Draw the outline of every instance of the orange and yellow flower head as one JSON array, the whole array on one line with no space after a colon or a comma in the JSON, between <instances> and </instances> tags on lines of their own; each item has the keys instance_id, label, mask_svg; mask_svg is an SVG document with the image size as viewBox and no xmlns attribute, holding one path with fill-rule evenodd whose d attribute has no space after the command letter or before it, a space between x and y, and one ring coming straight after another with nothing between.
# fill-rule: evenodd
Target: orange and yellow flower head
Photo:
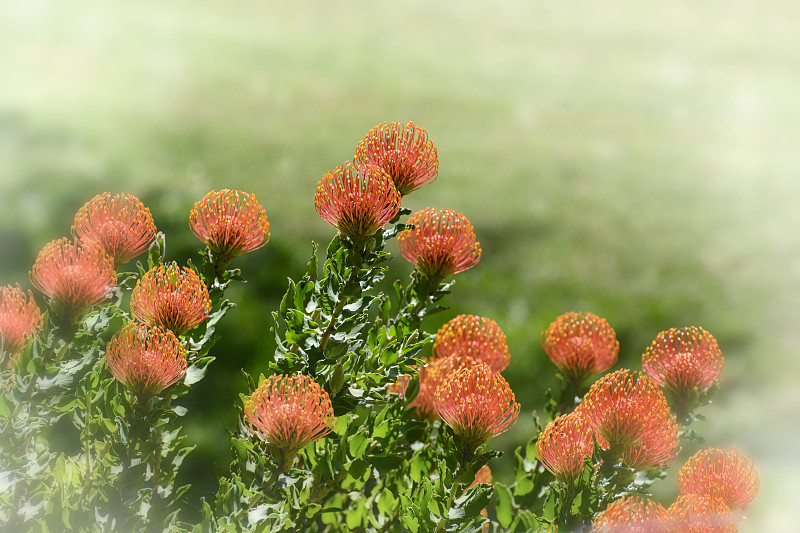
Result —
<instances>
[{"instance_id":1,"label":"orange and yellow flower head","mask_svg":"<svg viewBox=\"0 0 800 533\"><path fill-rule=\"evenodd\" d=\"M106 349L106 363L112 375L128 389L140 397L148 397L158 394L184 376L187 368L187 353L185 348L171 331L156 326L152 327L136 323L123 327L108 343Z\"/></svg>"},{"instance_id":2,"label":"orange and yellow flower head","mask_svg":"<svg viewBox=\"0 0 800 533\"><path fill-rule=\"evenodd\" d=\"M584 460L594 452L594 432L592 427L586 419L574 413L570 413L559 417L547 425L538 438L536 445L537 457L544 467L548 470L560 481L569 485L580 475L584 467Z\"/></svg>"},{"instance_id":3,"label":"orange and yellow flower head","mask_svg":"<svg viewBox=\"0 0 800 533\"><path fill-rule=\"evenodd\" d=\"M445 324L438 330L433 347L434 358L459 357L470 357L478 361L482 361L489 365L495 372L501 372L507 368L510 358L506 337L496 322L487 318L470 315L459 315Z\"/></svg>"},{"instance_id":4,"label":"orange and yellow flower head","mask_svg":"<svg viewBox=\"0 0 800 533\"><path fill-rule=\"evenodd\" d=\"M192 232L226 263L234 257L260 249L270 240L269 224L265 210L252 194L237 190L224 189L219 191L211 191L201 200L195 203L190 213L189 221Z\"/></svg>"},{"instance_id":5,"label":"orange and yellow flower head","mask_svg":"<svg viewBox=\"0 0 800 533\"><path fill-rule=\"evenodd\" d=\"M135 196L124 194L111 195L107 192L96 196L81 207L75 216L72 231L76 238L84 243L97 243L113 259L115 267L126 263L146 250L156 237L156 229L153 218L148 208Z\"/></svg>"},{"instance_id":6,"label":"orange and yellow flower head","mask_svg":"<svg viewBox=\"0 0 800 533\"><path fill-rule=\"evenodd\" d=\"M321 218L336 228L340 233L356 242L362 242L381 228L396 216L400 207L400 195L389 176L380 168L372 164L358 165L347 162L327 173L317 186L315 197L315 207Z\"/></svg>"},{"instance_id":7,"label":"orange and yellow flower head","mask_svg":"<svg viewBox=\"0 0 800 533\"><path fill-rule=\"evenodd\" d=\"M707 496L713 499L719 498L732 510L739 510L745 508L755 497L759 488L759 479L752 459L747 457L734 448L728 449L717 449L713 448L699 451L689 458L679 473L679 487L682 495L694 495Z\"/></svg>"},{"instance_id":8,"label":"orange and yellow flower head","mask_svg":"<svg viewBox=\"0 0 800 533\"><path fill-rule=\"evenodd\" d=\"M275 448L290 453L292 458L299 449L325 436L332 431L336 421L330 399L326 391L308 376L297 374L293 375L274 375L264 379L244 404L244 422L251 431Z\"/></svg>"},{"instance_id":9,"label":"orange and yellow flower head","mask_svg":"<svg viewBox=\"0 0 800 533\"><path fill-rule=\"evenodd\" d=\"M177 335L181 335L193 329L207 318L211 306L211 302L208 291L204 283L194 271L186 267L181 268L175 263L157 266L145 273L137 283L132 293L130 305L131 311L136 319L151 326L159 326L172 331Z\"/></svg>"},{"instance_id":10,"label":"orange and yellow flower head","mask_svg":"<svg viewBox=\"0 0 800 533\"><path fill-rule=\"evenodd\" d=\"M427 208L417 212L410 216L407 223L415 228L401 232L397 238L397 245L401 255L427 277L440 280L476 266L481 256L481 249L471 224L464 215L448 209Z\"/></svg>"},{"instance_id":11,"label":"orange and yellow flower head","mask_svg":"<svg viewBox=\"0 0 800 533\"><path fill-rule=\"evenodd\" d=\"M733 513L721 499L692 494L679 496L675 503L669 508L668 512L672 520L672 529L668 530L680 533L735 533L737 530L735 517Z\"/></svg>"},{"instance_id":12,"label":"orange and yellow flower head","mask_svg":"<svg viewBox=\"0 0 800 533\"><path fill-rule=\"evenodd\" d=\"M419 391L415 399L409 404L409 408L415 408L417 417L426 420L438 420L439 416L435 406L435 394L438 387L445 379L456 371L476 365L477 361L470 357L451 357L435 359L419 369Z\"/></svg>"},{"instance_id":13,"label":"orange and yellow flower head","mask_svg":"<svg viewBox=\"0 0 800 533\"><path fill-rule=\"evenodd\" d=\"M647 470L665 468L673 463L679 450L679 434L677 421L670 411L666 398L654 380L638 372L623 369L602 377L594 383L574 412L585 418L593 428L599 443L604 449L608 449L614 458L620 458L634 470Z\"/></svg>"},{"instance_id":14,"label":"orange and yellow flower head","mask_svg":"<svg viewBox=\"0 0 800 533\"><path fill-rule=\"evenodd\" d=\"M604 372L609 369L617 362L619 347L615 332L606 320L588 312L568 312L558 317L541 335L541 344L550 359L568 379L579 384L592 375Z\"/></svg>"},{"instance_id":15,"label":"orange and yellow flower head","mask_svg":"<svg viewBox=\"0 0 800 533\"><path fill-rule=\"evenodd\" d=\"M32 291L25 292L19 285L16 286L0 286L0 353L13 354L20 352L30 338L36 335L37 331L42 327L43 320L41 312L35 301Z\"/></svg>"},{"instance_id":16,"label":"orange and yellow flower head","mask_svg":"<svg viewBox=\"0 0 800 533\"><path fill-rule=\"evenodd\" d=\"M673 530L671 517L668 512L661 504L645 498L633 496L620 499L613 502L603 511L594 518L592 525L592 533L665 533Z\"/></svg>"},{"instance_id":17,"label":"orange and yellow flower head","mask_svg":"<svg viewBox=\"0 0 800 533\"><path fill-rule=\"evenodd\" d=\"M642 370L658 383L677 397L682 397L694 390L704 392L720 380L724 360L717 342L713 336L701 328L692 326L683 328L674 328L660 332L642 356Z\"/></svg>"},{"instance_id":18,"label":"orange and yellow flower head","mask_svg":"<svg viewBox=\"0 0 800 533\"><path fill-rule=\"evenodd\" d=\"M516 403L514 394L505 379L484 363L477 364L455 371L444 379L436 388L434 400L435 408L441 418L463 442L466 447L473 450L491 438L506 431L516 423L520 409L520 404Z\"/></svg>"},{"instance_id":19,"label":"orange and yellow flower head","mask_svg":"<svg viewBox=\"0 0 800 533\"><path fill-rule=\"evenodd\" d=\"M391 178L400 194L404 196L434 181L438 174L438 159L437 150L424 129L417 126L410 122L406 124L399 122L384 122L371 129L357 146L355 160L359 164L373 164L384 170Z\"/></svg>"},{"instance_id":20,"label":"orange and yellow flower head","mask_svg":"<svg viewBox=\"0 0 800 533\"><path fill-rule=\"evenodd\" d=\"M113 288L116 284L116 275L111 257L96 243L86 243L74 244L65 238L49 242L39 253L30 273L31 284L51 300L51 305L54 313L63 324L75 324L81 319L91 306L99 303L109 297Z\"/></svg>"}]
</instances>

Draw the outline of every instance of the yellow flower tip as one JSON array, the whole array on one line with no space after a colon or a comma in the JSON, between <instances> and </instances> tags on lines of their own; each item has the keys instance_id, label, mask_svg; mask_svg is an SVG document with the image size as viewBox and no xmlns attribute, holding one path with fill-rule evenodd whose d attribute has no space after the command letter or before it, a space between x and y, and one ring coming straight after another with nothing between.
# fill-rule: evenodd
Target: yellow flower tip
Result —
<instances>
[{"instance_id":1,"label":"yellow flower tip","mask_svg":"<svg viewBox=\"0 0 800 533\"><path fill-rule=\"evenodd\" d=\"M438 174L438 157L436 148L424 129L415 125L411 122L404 124L400 122L384 122L372 128L359 143L356 150L355 160L358 165L372 164L381 168L390 176L400 195L404 196L415 190L434 182Z\"/></svg>"},{"instance_id":2,"label":"yellow flower tip","mask_svg":"<svg viewBox=\"0 0 800 533\"><path fill-rule=\"evenodd\" d=\"M401 232L397 238L397 245L401 255L419 271L432 279L443 279L476 266L481 256L481 249L471 224L463 214L447 209L438 210L434 208L427 208L413 214L407 222L413 229Z\"/></svg>"},{"instance_id":3,"label":"yellow flower tip","mask_svg":"<svg viewBox=\"0 0 800 533\"><path fill-rule=\"evenodd\" d=\"M206 286L194 271L186 267L181 268L175 263L157 266L145 273L137 283L132 293L130 302L131 312L137 320L152 326L159 326L172 331L177 335L181 335L189 331L204 321L207 317L211 307L211 301Z\"/></svg>"},{"instance_id":4,"label":"yellow flower tip","mask_svg":"<svg viewBox=\"0 0 800 533\"><path fill-rule=\"evenodd\" d=\"M270 237L269 229L270 225L264 208L256 199L255 195L238 190L224 189L220 191L211 191L201 200L195 203L190 213L189 222L192 232L216 254L226 261L243 254L258 250L268 242Z\"/></svg>"},{"instance_id":5,"label":"yellow flower tip","mask_svg":"<svg viewBox=\"0 0 800 533\"><path fill-rule=\"evenodd\" d=\"M571 380L579 384L592 375L604 372L609 369L617 362L619 346L615 333L606 320L588 312L568 312L558 317L541 335L541 345L552 362Z\"/></svg>"},{"instance_id":6,"label":"yellow flower tip","mask_svg":"<svg viewBox=\"0 0 800 533\"><path fill-rule=\"evenodd\" d=\"M433 352L436 358L457 357L467 356L487 364L496 372L501 372L507 368L510 360L510 356L505 335L496 322L487 318L470 315L459 315L442 326L437 332L433 348Z\"/></svg>"},{"instance_id":7,"label":"yellow flower tip","mask_svg":"<svg viewBox=\"0 0 800 533\"><path fill-rule=\"evenodd\" d=\"M147 249L151 242L155 239L156 229L151 213L135 195L122 194L112 195L106 192L96 196L81 207L74 217L72 232L77 239L85 243L95 243L101 246L113 260L116 267L126 263Z\"/></svg>"},{"instance_id":8,"label":"yellow flower tip","mask_svg":"<svg viewBox=\"0 0 800 533\"><path fill-rule=\"evenodd\" d=\"M336 228L343 235L355 241L362 241L370 236L396 216L400 207L400 195L389 176L378 167L370 164L357 165L347 162L327 173L319 183L315 195L315 207L321 218Z\"/></svg>"}]
</instances>

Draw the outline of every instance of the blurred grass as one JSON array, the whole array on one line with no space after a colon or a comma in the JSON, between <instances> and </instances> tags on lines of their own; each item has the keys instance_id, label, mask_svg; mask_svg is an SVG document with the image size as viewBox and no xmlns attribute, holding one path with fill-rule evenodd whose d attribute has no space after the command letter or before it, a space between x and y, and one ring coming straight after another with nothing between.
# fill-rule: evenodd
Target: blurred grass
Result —
<instances>
[{"instance_id":1,"label":"blurred grass","mask_svg":"<svg viewBox=\"0 0 800 533\"><path fill-rule=\"evenodd\" d=\"M459 312L494 318L508 335L513 363L506 373L526 411L541 406L544 389L554 384L550 365L538 345L539 332L566 310L590 310L609 319L622 342L620 366L639 367L641 353L658 332L673 326L700 325L717 335L727 357L727 380L701 429L713 446L737 446L756 457L763 489L741 531L789 531L790 481L800 473L794 445L800 435L796 413L800 400L793 390L798 370L800 261L796 210L799 197L800 73L800 5L787 0L680 2L558 2L512 0L495 6L480 2L297 2L277 7L264 3L141 2L134 4L27 2L0 5L0 268L4 282L23 282L41 245L68 232L73 213L92 195L106 190L131 192L149 205L175 259L188 256L197 244L185 225L191 205L210 189L239 188L254 192L269 213L273 238L264 250L237 260L249 282L232 296L240 304L225 325L212 376L197 388L187 428L198 445L188 475L202 494L228 462L225 427L237 423L232 406L244 384L238 368L258 373L260 357L270 350L267 326L289 276L300 275L314 240L327 243L332 231L313 212L313 190L324 172L352 156L356 143L371 126L385 120L412 120L426 128L440 151L440 179L407 199L407 207L445 206L464 212L473 223L485 253L479 267L459 276L449 312L429 324L430 331ZM528 438L531 422L527 417L495 445L507 450ZM396 260L390 278L406 275L409 267Z\"/></svg>"}]
</instances>

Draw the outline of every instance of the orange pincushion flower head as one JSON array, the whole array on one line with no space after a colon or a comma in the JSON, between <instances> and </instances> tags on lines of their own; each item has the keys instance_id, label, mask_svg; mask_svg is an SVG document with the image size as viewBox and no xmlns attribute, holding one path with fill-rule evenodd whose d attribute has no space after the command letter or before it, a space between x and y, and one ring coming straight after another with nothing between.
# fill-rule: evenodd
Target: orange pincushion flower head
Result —
<instances>
[{"instance_id":1,"label":"orange pincushion flower head","mask_svg":"<svg viewBox=\"0 0 800 533\"><path fill-rule=\"evenodd\" d=\"M572 381L579 384L592 375L606 371L617 362L619 346L615 333L606 320L588 312L568 312L558 317L541 335L541 344L551 361Z\"/></svg>"},{"instance_id":2,"label":"orange pincushion flower head","mask_svg":"<svg viewBox=\"0 0 800 533\"><path fill-rule=\"evenodd\" d=\"M671 526L672 522L669 513L661 504L645 498L633 496L620 499L613 502L593 520L592 533L665 533L673 530Z\"/></svg>"},{"instance_id":3,"label":"orange pincushion flower head","mask_svg":"<svg viewBox=\"0 0 800 533\"><path fill-rule=\"evenodd\" d=\"M510 358L506 337L495 321L482 317L471 315L459 315L445 324L438 330L433 347L433 354L438 358L468 356L486 363L496 372L501 372L507 368Z\"/></svg>"},{"instance_id":4,"label":"orange pincushion flower head","mask_svg":"<svg viewBox=\"0 0 800 533\"><path fill-rule=\"evenodd\" d=\"M194 271L186 267L181 268L175 263L157 266L145 273L137 283L132 293L130 305L131 311L135 318L149 325L158 326L172 331L177 335L184 334L205 320L210 310L211 303L206 286Z\"/></svg>"},{"instance_id":5,"label":"orange pincushion flower head","mask_svg":"<svg viewBox=\"0 0 800 533\"><path fill-rule=\"evenodd\" d=\"M399 193L403 196L430 183L436 179L438 172L438 157L436 148L428 138L426 131L410 122L406 124L399 122L384 122L372 128L357 146L355 161L360 164L369 163L379 166L391 177Z\"/></svg>"},{"instance_id":6,"label":"orange pincushion flower head","mask_svg":"<svg viewBox=\"0 0 800 533\"><path fill-rule=\"evenodd\" d=\"M752 501L759 489L759 479L752 460L734 448L729 449L710 449L702 450L690 457L679 473L679 482L681 495L695 494L720 499L732 510L742 509Z\"/></svg>"},{"instance_id":7,"label":"orange pincushion flower head","mask_svg":"<svg viewBox=\"0 0 800 533\"><path fill-rule=\"evenodd\" d=\"M427 420L435 420L439 418L435 405L435 396L437 388L446 378L458 370L474 366L479 362L470 357L450 357L435 359L419 369L419 391L415 399L408 406L415 408L419 418Z\"/></svg>"},{"instance_id":8,"label":"orange pincushion flower head","mask_svg":"<svg viewBox=\"0 0 800 533\"><path fill-rule=\"evenodd\" d=\"M108 343L106 349L106 364L114 377L139 397L149 397L157 394L176 382L185 375L187 367L187 353L185 348L171 331L157 327L149 327L142 324L132 323L121 329Z\"/></svg>"},{"instance_id":9,"label":"orange pincushion flower head","mask_svg":"<svg viewBox=\"0 0 800 533\"><path fill-rule=\"evenodd\" d=\"M627 465L636 470L645 470L663 468L673 463L679 450L679 434L677 422L670 410L665 397L655 381L643 374L623 369L602 377L594 383L574 412L585 418L593 428L601 446L609 450L612 458L621 458Z\"/></svg>"},{"instance_id":10,"label":"orange pincushion flower head","mask_svg":"<svg viewBox=\"0 0 800 533\"><path fill-rule=\"evenodd\" d=\"M397 238L398 249L405 259L414 265L416 269L430 278L439 280L474 267L480 261L481 249L476 239L472 225L464 215L448 209L427 208L417 212L410 216L407 223L415 227L411 230L401 232Z\"/></svg>"},{"instance_id":11,"label":"orange pincushion flower head","mask_svg":"<svg viewBox=\"0 0 800 533\"><path fill-rule=\"evenodd\" d=\"M680 398L693 390L703 392L719 381L724 361L719 347L714 337L702 328L692 326L683 328L673 328L659 333L642 357L642 370L668 390Z\"/></svg>"},{"instance_id":12,"label":"orange pincushion flower head","mask_svg":"<svg viewBox=\"0 0 800 533\"><path fill-rule=\"evenodd\" d=\"M72 230L77 239L85 243L93 242L99 244L113 259L116 266L126 263L147 249L156 236L156 228L150 210L135 196L124 194L111 195L107 192L96 196L82 206L75 216Z\"/></svg>"},{"instance_id":13,"label":"orange pincushion flower head","mask_svg":"<svg viewBox=\"0 0 800 533\"><path fill-rule=\"evenodd\" d=\"M211 191L201 200L195 203L190 213L190 227L193 233L225 262L237 256L254 251L264 246L270 240L269 224L265 210L252 194L237 190L224 189L220 191Z\"/></svg>"},{"instance_id":14,"label":"orange pincushion flower head","mask_svg":"<svg viewBox=\"0 0 800 533\"><path fill-rule=\"evenodd\" d=\"M117 281L112 259L97 244L89 243L72 244L68 239L53 240L40 251L29 275L32 284L51 300L52 308L59 320L65 324L73 324L78 322L90 307L106 299L110 294Z\"/></svg>"},{"instance_id":15,"label":"orange pincushion flower head","mask_svg":"<svg viewBox=\"0 0 800 533\"><path fill-rule=\"evenodd\" d=\"M321 218L339 230L341 234L346 236L357 242L364 241L396 216L400 207L400 195L389 176L380 168L371 164L357 166L351 162L347 162L327 173L317 186L315 197L315 207Z\"/></svg>"},{"instance_id":16,"label":"orange pincushion flower head","mask_svg":"<svg viewBox=\"0 0 800 533\"><path fill-rule=\"evenodd\" d=\"M296 452L308 444L325 436L332 431L336 421L329 396L320 385L307 376L299 374L289 376L283 375L274 375L262 381L258 387L244 403L244 421L250 430L271 445L276 454L276 458L285 458L288 463L280 465L284 471L290 466Z\"/></svg>"},{"instance_id":17,"label":"orange pincushion flower head","mask_svg":"<svg viewBox=\"0 0 800 533\"><path fill-rule=\"evenodd\" d=\"M0 353L15 354L23 348L29 338L35 335L42 326L43 321L41 312L36 303L32 291L25 292L18 286L0 286Z\"/></svg>"},{"instance_id":18,"label":"orange pincushion flower head","mask_svg":"<svg viewBox=\"0 0 800 533\"><path fill-rule=\"evenodd\" d=\"M575 413L571 413L557 418L545 427L537 441L536 448L537 458L558 480L566 484L571 484L583 471L585 457L590 456L594 450L594 430L587 420Z\"/></svg>"},{"instance_id":19,"label":"orange pincushion flower head","mask_svg":"<svg viewBox=\"0 0 800 533\"><path fill-rule=\"evenodd\" d=\"M721 499L692 494L690 495L681 495L669 509L668 512L672 520L672 529L667 530L679 533L733 533L737 532L735 517L730 509Z\"/></svg>"},{"instance_id":20,"label":"orange pincushion flower head","mask_svg":"<svg viewBox=\"0 0 800 533\"><path fill-rule=\"evenodd\" d=\"M441 418L461 440L470 453L489 439L506 431L517 421L521 405L515 402L515 397L507 382L500 374L494 373L488 365L480 362L472 366L460 369L446 377L436 388L434 399L435 408Z\"/></svg>"}]
</instances>

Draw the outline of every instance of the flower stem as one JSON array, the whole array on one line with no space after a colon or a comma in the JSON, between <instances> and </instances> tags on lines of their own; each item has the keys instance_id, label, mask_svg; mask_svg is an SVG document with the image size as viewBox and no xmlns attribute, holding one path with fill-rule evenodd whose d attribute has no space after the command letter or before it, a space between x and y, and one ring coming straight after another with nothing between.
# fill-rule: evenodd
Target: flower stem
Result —
<instances>
[{"instance_id":1,"label":"flower stem","mask_svg":"<svg viewBox=\"0 0 800 533\"><path fill-rule=\"evenodd\" d=\"M437 524L436 528L434 533L440 533L443 531L446 521L449 516L449 511L452 506L455 499L456 494L460 492L461 488L461 482L456 482L452 487L446 507L444 513Z\"/></svg>"}]
</instances>

